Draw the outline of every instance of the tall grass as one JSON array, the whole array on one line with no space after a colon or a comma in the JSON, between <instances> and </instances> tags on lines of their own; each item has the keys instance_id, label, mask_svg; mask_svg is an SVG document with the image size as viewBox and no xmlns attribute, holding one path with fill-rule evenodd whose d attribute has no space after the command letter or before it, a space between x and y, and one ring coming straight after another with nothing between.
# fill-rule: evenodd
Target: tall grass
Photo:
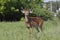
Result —
<instances>
[{"instance_id":1,"label":"tall grass","mask_svg":"<svg viewBox=\"0 0 60 40\"><path fill-rule=\"evenodd\" d=\"M48 20L50 21L45 21L43 25L43 32L36 33L38 32L34 29L34 32L32 32L32 35L31 38L27 28L26 27L24 21L14 22L0 22L0 40L60 40L60 21L59 20L55 20L55 22Z\"/></svg>"}]
</instances>

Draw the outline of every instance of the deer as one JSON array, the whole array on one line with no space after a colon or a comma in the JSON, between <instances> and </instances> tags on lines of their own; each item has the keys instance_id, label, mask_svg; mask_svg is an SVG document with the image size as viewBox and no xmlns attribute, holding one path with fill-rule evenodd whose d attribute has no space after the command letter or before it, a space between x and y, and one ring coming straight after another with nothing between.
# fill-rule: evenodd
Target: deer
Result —
<instances>
[{"instance_id":1,"label":"deer","mask_svg":"<svg viewBox=\"0 0 60 40\"><path fill-rule=\"evenodd\" d=\"M25 17L25 22L26 26L28 29L32 28L32 32L35 27L39 33L40 32L38 28L40 28L42 32L43 30L42 26L43 24L43 19L39 17L30 17L29 14L34 12L30 9L26 10L27 9L22 9L21 12L24 13Z\"/></svg>"}]
</instances>

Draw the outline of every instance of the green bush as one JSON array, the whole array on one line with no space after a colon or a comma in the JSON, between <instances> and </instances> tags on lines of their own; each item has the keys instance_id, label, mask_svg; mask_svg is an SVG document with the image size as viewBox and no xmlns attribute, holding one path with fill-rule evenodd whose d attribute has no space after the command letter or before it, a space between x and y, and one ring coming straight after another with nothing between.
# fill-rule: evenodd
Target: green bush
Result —
<instances>
[{"instance_id":1,"label":"green bush","mask_svg":"<svg viewBox=\"0 0 60 40\"><path fill-rule=\"evenodd\" d=\"M60 12L58 12L57 16L60 20Z\"/></svg>"},{"instance_id":2,"label":"green bush","mask_svg":"<svg viewBox=\"0 0 60 40\"><path fill-rule=\"evenodd\" d=\"M53 13L47 10L43 9L38 9L38 7L35 11L34 9L34 13L38 16L41 17L45 20L52 19L53 17Z\"/></svg>"},{"instance_id":3,"label":"green bush","mask_svg":"<svg viewBox=\"0 0 60 40\"><path fill-rule=\"evenodd\" d=\"M41 0L33 1L35 0L30 0L29 2L26 0L7 0L3 1L5 0L0 0L0 19L5 20L10 20L8 21L13 20L17 20L22 19L20 18L25 16L20 12L22 11L20 11L22 6L26 9L33 8L33 12L34 14L30 16L39 16L43 18L45 20L52 19L53 13L50 12L50 11L43 9L42 3L44 2Z\"/></svg>"}]
</instances>

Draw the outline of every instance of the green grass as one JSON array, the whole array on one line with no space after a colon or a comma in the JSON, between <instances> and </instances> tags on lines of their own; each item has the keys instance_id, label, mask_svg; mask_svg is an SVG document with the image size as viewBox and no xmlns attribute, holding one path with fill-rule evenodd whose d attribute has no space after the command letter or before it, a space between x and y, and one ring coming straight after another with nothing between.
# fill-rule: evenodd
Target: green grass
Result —
<instances>
[{"instance_id":1,"label":"green grass","mask_svg":"<svg viewBox=\"0 0 60 40\"><path fill-rule=\"evenodd\" d=\"M34 29L34 32L32 32L32 36L30 37L28 30L25 25L24 21L14 22L0 22L0 40L60 40L60 21L58 20L54 21L55 22L51 21L45 21L43 25L43 32L36 33L38 32Z\"/></svg>"}]
</instances>

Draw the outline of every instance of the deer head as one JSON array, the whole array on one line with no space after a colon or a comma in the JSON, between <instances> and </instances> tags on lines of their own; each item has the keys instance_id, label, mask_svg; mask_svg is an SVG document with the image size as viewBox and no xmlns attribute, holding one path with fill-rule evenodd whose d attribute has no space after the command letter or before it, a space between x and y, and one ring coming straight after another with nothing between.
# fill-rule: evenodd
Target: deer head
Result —
<instances>
[{"instance_id":1,"label":"deer head","mask_svg":"<svg viewBox=\"0 0 60 40\"><path fill-rule=\"evenodd\" d=\"M23 9L20 11L26 15L30 15L28 14L33 12L32 9L26 10L27 9Z\"/></svg>"}]
</instances>

